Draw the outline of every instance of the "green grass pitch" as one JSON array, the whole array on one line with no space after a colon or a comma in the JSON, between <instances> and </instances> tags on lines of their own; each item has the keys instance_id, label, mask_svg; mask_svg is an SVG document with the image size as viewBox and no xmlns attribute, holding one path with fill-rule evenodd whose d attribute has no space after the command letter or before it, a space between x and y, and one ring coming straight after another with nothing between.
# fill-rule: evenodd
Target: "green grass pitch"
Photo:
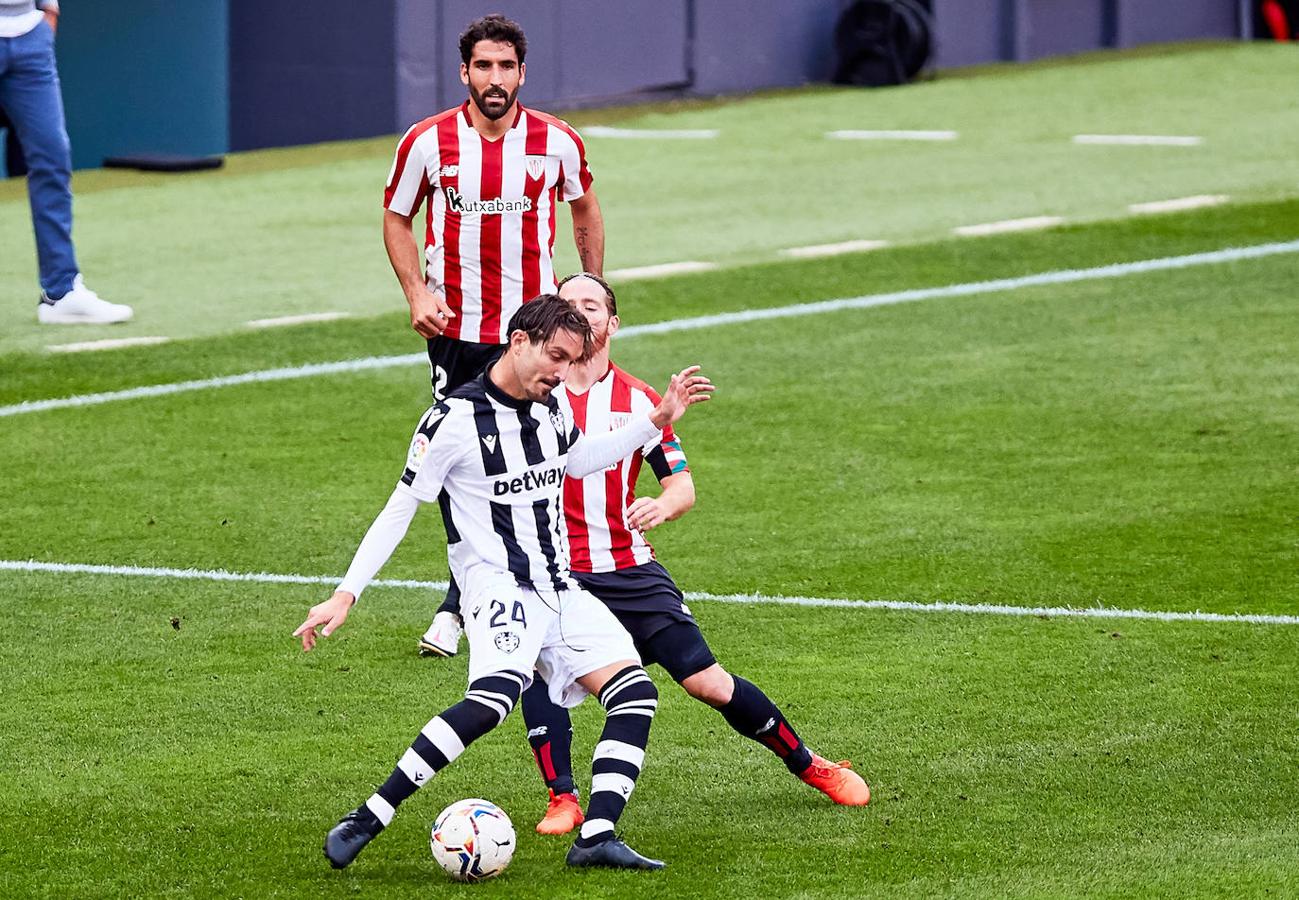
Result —
<instances>
[{"instance_id":1,"label":"green grass pitch","mask_svg":"<svg viewBox=\"0 0 1299 900\"><path fill-rule=\"evenodd\" d=\"M819 753L853 760L875 792L866 809L837 809L655 671L662 698L644 774L620 827L636 848L670 862L664 873L566 872L566 842L531 833L545 801L516 713L405 805L392 825L348 871L331 872L319 851L325 830L380 783L417 729L464 691L465 660L417 660L413 647L436 598L418 589L373 587L338 634L304 656L289 634L327 587L0 570L0 793L0 897L213 896L899 897L1288 896L1299 893L1298 625L1048 618L702 602L693 607L720 661L764 688ZM1233 263L620 340L614 358L656 384L678 365L698 361L721 387L680 426L700 494L697 510L652 535L661 557L685 590L860 599L1296 615L1299 551L1293 496L1299 435L1299 325L1294 294L1299 254ZM0 559L337 575L394 483L427 392L426 370L418 365L0 417ZM1220 170L1251 201L1183 215L1095 220L1047 232L980 239L938 239L951 224L940 209L913 244L814 262L764 262L762 226L735 239L752 245L717 272L626 285L619 294L628 324L1157 258L1299 238L1299 206L1249 166ZM310 276L205 258L212 289L241 294L186 339L155 347L70 356L40 354L34 333L12 339L0 359L0 404L420 349L387 285L373 220L351 225L371 243L342 252L309 218L287 216L275 241L308 249ZM469 888L446 881L428 856L427 827L445 804L484 795L513 816L521 846L502 879ZM349 321L245 333L238 318L275 291L354 280L374 299ZM255 218L266 190L354 152L351 189L369 191L376 151L368 144L257 156L225 202ZM426 509L383 575L434 580L446 574L438 516ZM213 188L201 180L104 187L122 209ZM579 784L602 719L590 701L574 715ZM743 105L644 118L691 128L722 114L743 125ZM1189 60L1269 67L1246 48L1191 52ZM80 226L111 243L116 223L91 212ZM908 88L978 92L979 78ZM1133 173L1118 191L1145 200L1145 176ZM1120 64L1173 65L1160 56Z\"/></svg>"}]
</instances>

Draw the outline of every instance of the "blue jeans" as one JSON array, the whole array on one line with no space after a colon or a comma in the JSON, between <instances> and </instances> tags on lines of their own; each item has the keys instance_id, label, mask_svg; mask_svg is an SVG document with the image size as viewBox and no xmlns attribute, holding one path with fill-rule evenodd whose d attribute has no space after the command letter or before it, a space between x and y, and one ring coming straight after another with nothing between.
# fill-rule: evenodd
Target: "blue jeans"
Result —
<instances>
[{"instance_id":1,"label":"blue jeans","mask_svg":"<svg viewBox=\"0 0 1299 900\"><path fill-rule=\"evenodd\" d=\"M55 299L70 291L79 270L72 241L71 157L54 51L54 33L44 20L32 31L14 38L0 38L0 103L16 133L28 167L27 185L37 248L41 288Z\"/></svg>"}]
</instances>

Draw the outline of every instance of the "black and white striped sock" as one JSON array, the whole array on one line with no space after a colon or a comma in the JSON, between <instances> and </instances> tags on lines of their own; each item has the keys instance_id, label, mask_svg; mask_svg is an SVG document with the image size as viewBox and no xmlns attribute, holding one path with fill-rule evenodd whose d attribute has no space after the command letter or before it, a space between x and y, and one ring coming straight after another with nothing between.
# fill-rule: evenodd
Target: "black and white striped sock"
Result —
<instances>
[{"instance_id":1,"label":"black and white striped sock","mask_svg":"<svg viewBox=\"0 0 1299 900\"><path fill-rule=\"evenodd\" d=\"M651 724L657 705L657 689L641 666L629 666L613 676L600 692L599 699L606 710L606 722L594 754L591 792L586 815L577 842L577 846L590 846L612 838L616 824L633 790L642 767Z\"/></svg>"},{"instance_id":2,"label":"black and white striped sock","mask_svg":"<svg viewBox=\"0 0 1299 900\"><path fill-rule=\"evenodd\" d=\"M500 672L474 680L470 685L463 700L429 721L401 758L392 773L365 804L385 828L391 822L397 806L417 791L436 773L456 759L472 741L486 734L502 722L518 701L525 679L523 675L513 672Z\"/></svg>"}]
</instances>

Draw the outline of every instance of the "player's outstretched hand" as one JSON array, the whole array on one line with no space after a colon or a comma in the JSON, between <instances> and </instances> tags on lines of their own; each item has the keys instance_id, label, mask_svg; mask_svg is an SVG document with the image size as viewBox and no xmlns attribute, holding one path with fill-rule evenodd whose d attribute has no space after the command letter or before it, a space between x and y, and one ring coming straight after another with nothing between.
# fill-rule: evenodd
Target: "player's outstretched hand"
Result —
<instances>
[{"instance_id":1,"label":"player's outstretched hand","mask_svg":"<svg viewBox=\"0 0 1299 900\"><path fill-rule=\"evenodd\" d=\"M412 328L427 339L438 336L449 326L449 320L456 315L448 305L444 294L439 291L430 290L426 287L422 287L407 298L410 307Z\"/></svg>"},{"instance_id":2,"label":"player's outstretched hand","mask_svg":"<svg viewBox=\"0 0 1299 900\"><path fill-rule=\"evenodd\" d=\"M314 606L310 610L306 620L292 635L301 637L304 651L311 651L316 643L316 627L323 625L321 636L327 637L343 624L356 598L353 594L337 590L328 600Z\"/></svg>"},{"instance_id":3,"label":"player's outstretched hand","mask_svg":"<svg viewBox=\"0 0 1299 900\"><path fill-rule=\"evenodd\" d=\"M676 422L682 417L689 406L709 399L715 387L707 377L699 374L700 366L690 366L673 376L663 392L661 402L652 412L650 418L654 425L660 428L664 428Z\"/></svg>"}]
</instances>

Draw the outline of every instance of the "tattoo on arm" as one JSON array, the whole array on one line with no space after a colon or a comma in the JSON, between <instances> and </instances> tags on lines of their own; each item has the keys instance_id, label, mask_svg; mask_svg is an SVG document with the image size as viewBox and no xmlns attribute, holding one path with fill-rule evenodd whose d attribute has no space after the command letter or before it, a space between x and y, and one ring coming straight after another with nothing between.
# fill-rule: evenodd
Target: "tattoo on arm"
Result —
<instances>
[{"instance_id":1,"label":"tattoo on arm","mask_svg":"<svg viewBox=\"0 0 1299 900\"><path fill-rule=\"evenodd\" d=\"M581 264L584 271L594 271L591 267L591 253L589 228L586 226L577 226L575 229L575 242Z\"/></svg>"}]
</instances>

